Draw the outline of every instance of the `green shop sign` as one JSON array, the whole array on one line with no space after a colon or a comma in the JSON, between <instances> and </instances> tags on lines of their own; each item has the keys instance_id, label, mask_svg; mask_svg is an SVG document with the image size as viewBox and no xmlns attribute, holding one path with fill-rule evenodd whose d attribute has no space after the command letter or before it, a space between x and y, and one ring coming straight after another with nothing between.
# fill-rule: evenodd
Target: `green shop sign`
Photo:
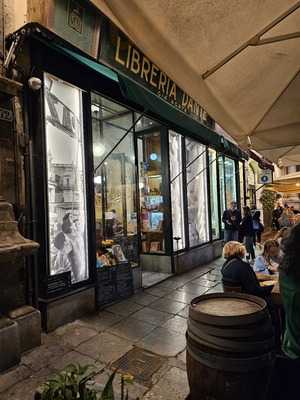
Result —
<instances>
[{"instance_id":1,"label":"green shop sign","mask_svg":"<svg viewBox=\"0 0 300 400\"><path fill-rule=\"evenodd\" d=\"M101 28L101 48L99 61L123 73L144 86L177 108L200 122L205 122L207 119L207 115L204 109L191 97L185 92L156 65L146 56L117 28L108 21L103 21Z\"/></svg>"}]
</instances>

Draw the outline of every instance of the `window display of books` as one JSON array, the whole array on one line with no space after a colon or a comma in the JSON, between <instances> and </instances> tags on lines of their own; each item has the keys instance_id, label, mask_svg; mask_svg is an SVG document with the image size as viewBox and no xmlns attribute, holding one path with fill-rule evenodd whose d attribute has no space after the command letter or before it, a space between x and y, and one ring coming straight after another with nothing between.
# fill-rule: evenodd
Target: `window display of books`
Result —
<instances>
[{"instance_id":1,"label":"window display of books","mask_svg":"<svg viewBox=\"0 0 300 400\"><path fill-rule=\"evenodd\" d=\"M114 244L114 240L105 240L101 242L102 246L98 249L97 254L97 268L101 268L107 266L115 266L118 264L128 262L128 261L125 256L121 247L119 244Z\"/></svg>"}]
</instances>

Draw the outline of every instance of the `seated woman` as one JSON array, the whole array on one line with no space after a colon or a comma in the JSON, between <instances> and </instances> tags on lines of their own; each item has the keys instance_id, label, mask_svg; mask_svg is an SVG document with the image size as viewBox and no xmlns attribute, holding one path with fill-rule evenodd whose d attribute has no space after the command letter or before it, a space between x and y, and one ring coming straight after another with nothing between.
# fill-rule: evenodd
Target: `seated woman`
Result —
<instances>
[{"instance_id":1,"label":"seated woman","mask_svg":"<svg viewBox=\"0 0 300 400\"><path fill-rule=\"evenodd\" d=\"M241 287L241 291L248 294L255 295L260 297L265 298L269 296L272 290L273 286L261 287L257 278L250 264L244 261L243 260L246 250L244 246L240 242L231 241L226 243L223 250L223 255L226 260L221 270L222 274L222 281L224 286L235 287L233 286Z\"/></svg>"},{"instance_id":2,"label":"seated woman","mask_svg":"<svg viewBox=\"0 0 300 400\"><path fill-rule=\"evenodd\" d=\"M266 274L274 274L278 272L278 268L280 261L280 250L279 243L275 240L271 239L264 242L264 247L263 254L257 257L254 264L253 268L255 272Z\"/></svg>"}]
</instances>

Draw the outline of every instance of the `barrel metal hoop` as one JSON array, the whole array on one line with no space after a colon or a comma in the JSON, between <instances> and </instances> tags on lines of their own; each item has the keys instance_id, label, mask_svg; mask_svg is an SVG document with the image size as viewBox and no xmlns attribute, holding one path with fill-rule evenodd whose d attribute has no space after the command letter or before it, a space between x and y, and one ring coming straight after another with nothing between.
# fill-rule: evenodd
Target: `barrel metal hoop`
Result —
<instances>
[{"instance_id":1,"label":"barrel metal hoop","mask_svg":"<svg viewBox=\"0 0 300 400\"><path fill-rule=\"evenodd\" d=\"M195 326L197 325L200 330L208 334L219 337L228 338L232 338L234 337L239 338L255 336L259 333L259 334L263 336L273 331L271 320L267 315L266 319L259 324L253 324L248 325L226 327L224 330L224 326L220 326L212 325L198 321L196 321L196 325L194 320L190 319L188 320Z\"/></svg>"},{"instance_id":2,"label":"barrel metal hoop","mask_svg":"<svg viewBox=\"0 0 300 400\"><path fill-rule=\"evenodd\" d=\"M274 363L275 357L275 352L271 351L258 357L247 358L237 359L229 357L222 357L201 351L202 350L197 349L189 343L187 343L187 351L191 356L194 359L200 363L209 367L213 369L231 372L248 372L253 370L262 369L270 366Z\"/></svg>"},{"instance_id":3,"label":"barrel metal hoop","mask_svg":"<svg viewBox=\"0 0 300 400\"><path fill-rule=\"evenodd\" d=\"M216 348L224 351L242 353L254 351L268 351L274 347L274 340L273 336L265 340L248 342L247 341L241 342L236 341L229 338L224 338L211 335L204 332L195 324L190 320L188 322L188 332L191 336L195 337L195 341L203 340Z\"/></svg>"}]
</instances>

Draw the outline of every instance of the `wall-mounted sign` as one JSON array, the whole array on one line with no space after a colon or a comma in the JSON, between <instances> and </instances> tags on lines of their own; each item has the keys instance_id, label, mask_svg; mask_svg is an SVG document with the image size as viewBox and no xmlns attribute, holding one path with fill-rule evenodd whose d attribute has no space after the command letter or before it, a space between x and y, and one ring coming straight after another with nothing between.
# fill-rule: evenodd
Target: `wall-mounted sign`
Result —
<instances>
[{"instance_id":1,"label":"wall-mounted sign","mask_svg":"<svg viewBox=\"0 0 300 400\"><path fill-rule=\"evenodd\" d=\"M101 39L101 48L99 60L100 61L132 78L177 108L200 122L205 122L208 116L204 109L191 97L185 92L163 71L148 58L117 28L108 21L103 22Z\"/></svg>"},{"instance_id":2,"label":"wall-mounted sign","mask_svg":"<svg viewBox=\"0 0 300 400\"><path fill-rule=\"evenodd\" d=\"M31 0L28 5L28 22L36 22L41 24L78 48L96 59L98 55L98 51L100 32L101 14L97 13L88 1L84 0Z\"/></svg>"},{"instance_id":3,"label":"wall-mounted sign","mask_svg":"<svg viewBox=\"0 0 300 400\"><path fill-rule=\"evenodd\" d=\"M8 122L12 122L13 120L13 114L11 110L3 108L0 108L0 120L6 121Z\"/></svg>"},{"instance_id":4,"label":"wall-mounted sign","mask_svg":"<svg viewBox=\"0 0 300 400\"><path fill-rule=\"evenodd\" d=\"M263 169L265 170L261 170L258 177L258 183L261 184L268 184L273 182L273 175L272 170L268 169Z\"/></svg>"}]
</instances>

